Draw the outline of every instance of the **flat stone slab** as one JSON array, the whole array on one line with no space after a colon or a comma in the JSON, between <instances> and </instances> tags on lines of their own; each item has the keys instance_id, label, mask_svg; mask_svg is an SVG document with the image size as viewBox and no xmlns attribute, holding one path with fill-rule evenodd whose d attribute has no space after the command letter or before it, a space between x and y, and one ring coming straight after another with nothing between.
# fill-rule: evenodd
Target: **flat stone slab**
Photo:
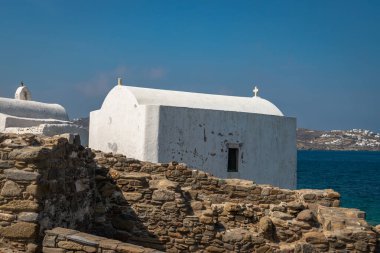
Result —
<instances>
[{"instance_id":1,"label":"flat stone slab","mask_svg":"<svg viewBox=\"0 0 380 253\"><path fill-rule=\"evenodd\" d=\"M32 212L22 212L17 215L18 220L24 221L27 222L33 222L37 221L38 217L38 213Z\"/></svg>"},{"instance_id":2,"label":"flat stone slab","mask_svg":"<svg viewBox=\"0 0 380 253\"><path fill-rule=\"evenodd\" d=\"M36 203L32 201L28 200L14 200L0 206L0 210L15 211L38 211L39 207L40 206Z\"/></svg>"},{"instance_id":3,"label":"flat stone slab","mask_svg":"<svg viewBox=\"0 0 380 253\"><path fill-rule=\"evenodd\" d=\"M131 172L125 173L127 172L121 172L120 174L119 172L119 177L125 179L130 179L141 180L150 179L151 177L151 175L146 173L135 172Z\"/></svg>"},{"instance_id":4,"label":"flat stone slab","mask_svg":"<svg viewBox=\"0 0 380 253\"><path fill-rule=\"evenodd\" d=\"M92 246L96 247L100 244L96 242L85 238L77 235L77 234L73 235L70 235L66 236L67 239L73 241L90 246Z\"/></svg>"},{"instance_id":5,"label":"flat stone slab","mask_svg":"<svg viewBox=\"0 0 380 253\"><path fill-rule=\"evenodd\" d=\"M4 173L8 180L9 179L19 181L33 181L37 180L40 175L39 173L33 172L29 172L16 169L7 169L3 171L5 172Z\"/></svg>"},{"instance_id":6,"label":"flat stone slab","mask_svg":"<svg viewBox=\"0 0 380 253\"><path fill-rule=\"evenodd\" d=\"M10 152L8 156L10 160L32 161L45 159L49 156L50 150L42 147L27 147L20 149L16 149Z\"/></svg>"}]
</instances>

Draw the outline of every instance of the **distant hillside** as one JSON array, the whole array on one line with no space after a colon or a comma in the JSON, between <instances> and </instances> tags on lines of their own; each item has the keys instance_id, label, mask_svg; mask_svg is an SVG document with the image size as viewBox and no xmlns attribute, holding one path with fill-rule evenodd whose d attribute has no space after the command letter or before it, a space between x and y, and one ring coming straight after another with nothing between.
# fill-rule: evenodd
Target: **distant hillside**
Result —
<instances>
[{"instance_id":1,"label":"distant hillside","mask_svg":"<svg viewBox=\"0 0 380 253\"><path fill-rule=\"evenodd\" d=\"M77 125L84 127L84 128L89 129L89 118L87 117L85 118L79 118L71 120L74 122L72 123L75 123Z\"/></svg>"},{"instance_id":2,"label":"distant hillside","mask_svg":"<svg viewBox=\"0 0 380 253\"><path fill-rule=\"evenodd\" d=\"M301 129L297 129L297 148L300 150L359 150L380 151L380 133L374 133L368 130L357 129L347 130L342 130L322 131L305 129L299 128Z\"/></svg>"}]
</instances>

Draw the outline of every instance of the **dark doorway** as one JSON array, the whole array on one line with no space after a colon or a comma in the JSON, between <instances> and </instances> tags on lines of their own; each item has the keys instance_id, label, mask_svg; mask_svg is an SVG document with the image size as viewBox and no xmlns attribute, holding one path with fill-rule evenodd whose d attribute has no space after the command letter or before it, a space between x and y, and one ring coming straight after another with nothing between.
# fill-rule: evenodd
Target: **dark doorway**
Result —
<instances>
[{"instance_id":1,"label":"dark doorway","mask_svg":"<svg viewBox=\"0 0 380 253\"><path fill-rule=\"evenodd\" d=\"M228 166L227 171L230 172L238 172L238 165L239 149L237 148L228 148Z\"/></svg>"}]
</instances>

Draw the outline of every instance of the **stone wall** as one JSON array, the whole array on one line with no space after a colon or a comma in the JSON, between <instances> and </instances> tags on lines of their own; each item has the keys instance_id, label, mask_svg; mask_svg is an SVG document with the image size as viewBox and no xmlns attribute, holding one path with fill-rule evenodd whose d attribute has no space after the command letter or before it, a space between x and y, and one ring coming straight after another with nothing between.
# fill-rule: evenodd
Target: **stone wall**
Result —
<instances>
[{"instance_id":1,"label":"stone wall","mask_svg":"<svg viewBox=\"0 0 380 253\"><path fill-rule=\"evenodd\" d=\"M92 151L77 144L75 139L55 137L50 138L27 135L0 135L0 247L23 251L66 252L102 252L106 253L121 252L153 252L150 248L168 252L345 252L375 252L379 237L379 227L373 229L365 220L365 212L339 207L339 194L332 190L288 190L243 180L216 178L208 174L174 162L167 164L154 164L131 159L124 156ZM102 246L100 242L105 240L114 243L111 249ZM122 243L127 243L141 246L134 248ZM62 229L70 228L77 231ZM103 238L118 240L112 241Z\"/></svg>"},{"instance_id":2,"label":"stone wall","mask_svg":"<svg viewBox=\"0 0 380 253\"><path fill-rule=\"evenodd\" d=\"M341 251L374 252L376 245L376 232L364 221L365 213L358 210L339 208L339 194L332 190L302 190L294 191L281 189L267 185L257 185L250 181L230 179L219 179L202 172L174 162L169 164L155 164L129 159L123 156L96 152L96 160L99 167L97 171L97 186L103 201L97 203L96 215L97 220L94 224L94 232L133 243L171 252L314 252Z\"/></svg>"},{"instance_id":3,"label":"stone wall","mask_svg":"<svg viewBox=\"0 0 380 253\"><path fill-rule=\"evenodd\" d=\"M95 164L92 159L93 155L89 150L77 145L71 145L66 138L43 138L31 135L0 134L0 238L1 236L0 246L17 249L33 251L40 243L44 235L44 231L58 226L88 230L91 226L93 214L93 208L95 201L95 185L94 178Z\"/></svg>"},{"instance_id":4,"label":"stone wall","mask_svg":"<svg viewBox=\"0 0 380 253\"><path fill-rule=\"evenodd\" d=\"M55 229L45 231L46 235L43 242L43 253L62 253L70 251L70 252L105 253L159 253L160 251L149 249L115 240L110 239L89 234L81 232L74 230L62 228L55 228Z\"/></svg>"}]
</instances>

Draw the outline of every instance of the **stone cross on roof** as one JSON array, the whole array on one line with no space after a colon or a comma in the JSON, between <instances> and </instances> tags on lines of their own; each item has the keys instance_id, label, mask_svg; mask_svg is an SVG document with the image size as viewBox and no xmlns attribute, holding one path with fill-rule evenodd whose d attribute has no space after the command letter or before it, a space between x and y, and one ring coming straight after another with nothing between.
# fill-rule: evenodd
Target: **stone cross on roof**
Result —
<instances>
[{"instance_id":1,"label":"stone cross on roof","mask_svg":"<svg viewBox=\"0 0 380 253\"><path fill-rule=\"evenodd\" d=\"M254 93L254 97L257 97L259 90L257 87L258 86L255 86L253 91Z\"/></svg>"}]
</instances>

